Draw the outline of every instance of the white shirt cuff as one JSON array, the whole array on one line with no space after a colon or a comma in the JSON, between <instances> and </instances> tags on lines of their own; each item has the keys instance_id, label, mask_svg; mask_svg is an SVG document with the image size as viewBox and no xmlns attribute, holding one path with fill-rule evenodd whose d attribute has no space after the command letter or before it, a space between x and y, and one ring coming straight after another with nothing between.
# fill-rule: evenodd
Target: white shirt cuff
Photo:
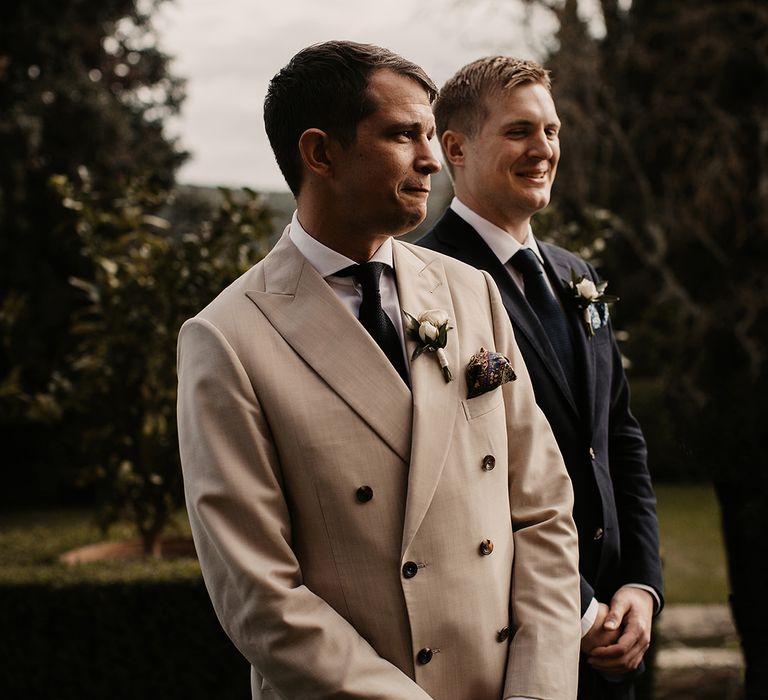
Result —
<instances>
[{"instance_id":1,"label":"white shirt cuff","mask_svg":"<svg viewBox=\"0 0 768 700\"><path fill-rule=\"evenodd\" d=\"M644 584L634 583L628 583L624 586L638 588L646 591L650 593L654 601L654 609L653 614L656 615L659 611L661 604L660 598L657 593L653 588L649 586Z\"/></svg>"},{"instance_id":2,"label":"white shirt cuff","mask_svg":"<svg viewBox=\"0 0 768 700\"><path fill-rule=\"evenodd\" d=\"M590 631L596 620L599 608L597 599L593 598L590 603L581 620L581 634L582 638Z\"/></svg>"}]
</instances>

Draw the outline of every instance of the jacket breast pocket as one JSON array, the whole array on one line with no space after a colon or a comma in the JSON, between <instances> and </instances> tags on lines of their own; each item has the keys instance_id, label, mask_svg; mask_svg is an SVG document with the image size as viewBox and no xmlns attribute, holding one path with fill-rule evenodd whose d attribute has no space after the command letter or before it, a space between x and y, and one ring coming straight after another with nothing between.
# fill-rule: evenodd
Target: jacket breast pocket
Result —
<instances>
[{"instance_id":1,"label":"jacket breast pocket","mask_svg":"<svg viewBox=\"0 0 768 700\"><path fill-rule=\"evenodd\" d=\"M499 386L492 390L474 398L462 400L462 404L467 420L470 421L486 414L498 408L503 405L503 394Z\"/></svg>"}]
</instances>

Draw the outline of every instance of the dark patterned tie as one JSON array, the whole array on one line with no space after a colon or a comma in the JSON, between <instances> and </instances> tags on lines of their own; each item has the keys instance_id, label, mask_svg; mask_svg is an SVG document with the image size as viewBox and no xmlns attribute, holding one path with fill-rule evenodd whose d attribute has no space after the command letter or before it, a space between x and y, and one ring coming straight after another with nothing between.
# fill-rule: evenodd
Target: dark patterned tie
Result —
<instances>
[{"instance_id":1,"label":"dark patterned tie","mask_svg":"<svg viewBox=\"0 0 768 700\"><path fill-rule=\"evenodd\" d=\"M407 372L401 342L393 323L382 308L379 281L386 264L379 262L367 262L346 268L335 274L339 276L353 276L358 282L362 289L362 299L359 311L359 320L363 326L382 349L405 383L409 384Z\"/></svg>"},{"instance_id":2,"label":"dark patterned tie","mask_svg":"<svg viewBox=\"0 0 768 700\"><path fill-rule=\"evenodd\" d=\"M523 275L525 297L536 314L548 337L559 360L574 396L578 396L578 383L575 369L574 346L565 313L548 286L543 268L533 251L527 248L522 248L509 260L513 267Z\"/></svg>"}]
</instances>

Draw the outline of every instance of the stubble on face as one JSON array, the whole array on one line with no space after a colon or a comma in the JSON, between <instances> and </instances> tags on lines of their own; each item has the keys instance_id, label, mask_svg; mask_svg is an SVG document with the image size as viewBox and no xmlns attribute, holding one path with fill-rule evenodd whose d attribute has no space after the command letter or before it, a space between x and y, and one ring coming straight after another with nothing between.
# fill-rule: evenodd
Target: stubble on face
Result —
<instances>
[{"instance_id":1,"label":"stubble on face","mask_svg":"<svg viewBox=\"0 0 768 700\"><path fill-rule=\"evenodd\" d=\"M376 110L358 125L355 140L338 159L337 174L337 196L355 236L375 241L375 250L386 237L402 235L416 227L426 216L428 196L431 188L431 175L441 168L428 143L434 134L434 120L428 95L419 82L382 68L371 75L367 92Z\"/></svg>"}]
</instances>

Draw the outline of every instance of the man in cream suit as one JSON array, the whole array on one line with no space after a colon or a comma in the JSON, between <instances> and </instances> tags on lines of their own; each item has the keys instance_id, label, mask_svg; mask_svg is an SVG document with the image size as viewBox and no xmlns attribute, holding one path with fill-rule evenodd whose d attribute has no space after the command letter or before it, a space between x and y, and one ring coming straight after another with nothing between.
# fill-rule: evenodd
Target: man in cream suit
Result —
<instances>
[{"instance_id":1,"label":"man in cream suit","mask_svg":"<svg viewBox=\"0 0 768 700\"><path fill-rule=\"evenodd\" d=\"M453 260L394 240L424 219L431 174L441 167L432 152L434 85L420 68L383 48L330 41L301 51L273 78L265 103L265 124L279 165L297 199L298 211L275 249L182 328L179 340L179 434L188 510L206 584L223 627L252 666L253 697L310 700L316 698L483 700L531 698L566 700L575 698L579 632L577 553L570 482L548 425L538 408L502 302L489 276ZM419 320L403 322L402 310Z\"/></svg>"}]
</instances>

